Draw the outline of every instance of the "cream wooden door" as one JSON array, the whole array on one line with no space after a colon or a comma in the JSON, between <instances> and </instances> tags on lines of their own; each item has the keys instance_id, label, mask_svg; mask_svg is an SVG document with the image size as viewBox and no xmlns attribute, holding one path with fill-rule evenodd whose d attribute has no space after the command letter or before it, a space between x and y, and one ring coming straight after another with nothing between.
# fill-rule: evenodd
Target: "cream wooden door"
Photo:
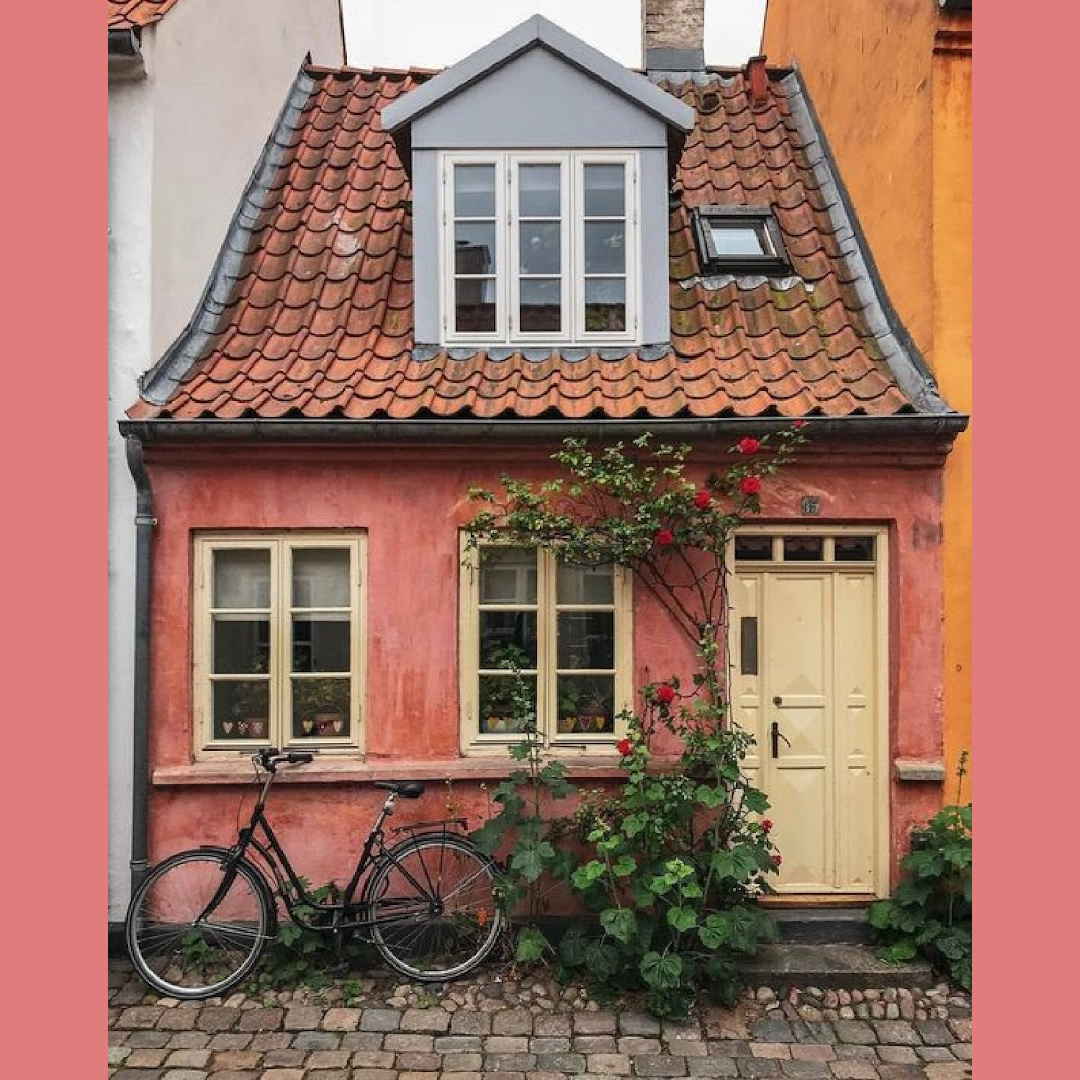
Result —
<instances>
[{"instance_id":1,"label":"cream wooden door","mask_svg":"<svg viewBox=\"0 0 1080 1080\"><path fill-rule=\"evenodd\" d=\"M773 835L782 856L781 872L771 880L778 892L789 894L875 894L882 829L878 768L879 712L884 699L876 685L882 636L874 568L800 568L793 565L752 571L737 569L733 579L732 662L734 720L755 734L757 752L746 760L747 772L769 797Z\"/></svg>"}]
</instances>

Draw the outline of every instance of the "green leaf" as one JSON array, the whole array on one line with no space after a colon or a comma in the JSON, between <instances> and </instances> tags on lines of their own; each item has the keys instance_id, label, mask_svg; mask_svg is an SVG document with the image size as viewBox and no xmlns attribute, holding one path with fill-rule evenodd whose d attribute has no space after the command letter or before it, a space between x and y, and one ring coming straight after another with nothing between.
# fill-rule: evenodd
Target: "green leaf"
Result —
<instances>
[{"instance_id":1,"label":"green leaf","mask_svg":"<svg viewBox=\"0 0 1080 1080\"><path fill-rule=\"evenodd\" d=\"M629 943L635 934L637 927L636 915L631 908L611 908L602 912L600 916L600 923L604 930L613 937L624 943Z\"/></svg>"},{"instance_id":2,"label":"green leaf","mask_svg":"<svg viewBox=\"0 0 1080 1080\"><path fill-rule=\"evenodd\" d=\"M617 877L625 877L634 873L637 868L637 862L631 855L624 854L619 856L612 865L612 872Z\"/></svg>"},{"instance_id":3,"label":"green leaf","mask_svg":"<svg viewBox=\"0 0 1080 1080\"><path fill-rule=\"evenodd\" d=\"M721 790L709 786L701 783L696 789L694 796L697 802L709 808L715 808L725 801L725 793Z\"/></svg>"},{"instance_id":4,"label":"green leaf","mask_svg":"<svg viewBox=\"0 0 1080 1080\"><path fill-rule=\"evenodd\" d=\"M672 906L667 913L667 921L674 929L680 932L688 931L697 925L697 916L693 909L683 906Z\"/></svg>"},{"instance_id":5,"label":"green leaf","mask_svg":"<svg viewBox=\"0 0 1080 1080\"><path fill-rule=\"evenodd\" d=\"M564 935L559 944L559 959L569 968L579 968L585 965L587 957L587 942L579 931L572 930Z\"/></svg>"},{"instance_id":6,"label":"green leaf","mask_svg":"<svg viewBox=\"0 0 1080 1080\"><path fill-rule=\"evenodd\" d=\"M673 954L662 955L655 951L650 951L642 958L639 967L643 980L649 985L659 990L675 987L678 983L683 969L683 963L680 956Z\"/></svg>"},{"instance_id":7,"label":"green leaf","mask_svg":"<svg viewBox=\"0 0 1080 1080\"><path fill-rule=\"evenodd\" d=\"M708 916L703 925L698 928L698 935L704 945L710 949L717 949L721 947L729 940L731 932L731 924L727 916L721 913L713 913Z\"/></svg>"},{"instance_id":8,"label":"green leaf","mask_svg":"<svg viewBox=\"0 0 1080 1080\"><path fill-rule=\"evenodd\" d=\"M907 961L915 957L917 951L914 945L905 941L880 949L878 953L879 957L884 960L895 963Z\"/></svg>"},{"instance_id":9,"label":"green leaf","mask_svg":"<svg viewBox=\"0 0 1080 1080\"><path fill-rule=\"evenodd\" d=\"M539 960L551 947L544 934L537 927L525 927L518 933L515 955L516 962L529 963Z\"/></svg>"},{"instance_id":10,"label":"green leaf","mask_svg":"<svg viewBox=\"0 0 1080 1080\"><path fill-rule=\"evenodd\" d=\"M536 881L544 871L546 862L554 858L555 850L549 842L545 841L521 844L512 856L510 866L528 881Z\"/></svg>"},{"instance_id":11,"label":"green leaf","mask_svg":"<svg viewBox=\"0 0 1080 1080\"><path fill-rule=\"evenodd\" d=\"M605 872L604 863L594 860L577 868L571 876L571 882L574 888L583 891L588 889L603 877Z\"/></svg>"}]
</instances>

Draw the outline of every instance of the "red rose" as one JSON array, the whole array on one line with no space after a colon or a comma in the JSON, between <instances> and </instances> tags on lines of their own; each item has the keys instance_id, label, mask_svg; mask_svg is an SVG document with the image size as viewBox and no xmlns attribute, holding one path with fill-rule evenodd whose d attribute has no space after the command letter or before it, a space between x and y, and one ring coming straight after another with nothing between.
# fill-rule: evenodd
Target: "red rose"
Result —
<instances>
[{"instance_id":1,"label":"red rose","mask_svg":"<svg viewBox=\"0 0 1080 1080\"><path fill-rule=\"evenodd\" d=\"M664 547L672 545L675 539L673 532L669 529L665 528L659 530L656 534L655 541L658 546Z\"/></svg>"},{"instance_id":2,"label":"red rose","mask_svg":"<svg viewBox=\"0 0 1080 1080\"><path fill-rule=\"evenodd\" d=\"M694 504L698 509L703 510L708 509L711 504L711 494L706 491L699 491L694 498Z\"/></svg>"},{"instance_id":3,"label":"red rose","mask_svg":"<svg viewBox=\"0 0 1080 1080\"><path fill-rule=\"evenodd\" d=\"M760 448L760 441L754 437L746 436L738 442L737 447L740 452L747 455L751 455L757 452Z\"/></svg>"},{"instance_id":4,"label":"red rose","mask_svg":"<svg viewBox=\"0 0 1080 1080\"><path fill-rule=\"evenodd\" d=\"M773 823L768 819L763 819L761 823L762 828L765 832L769 832L773 828Z\"/></svg>"},{"instance_id":5,"label":"red rose","mask_svg":"<svg viewBox=\"0 0 1080 1080\"><path fill-rule=\"evenodd\" d=\"M657 698L664 704L669 704L674 700L676 693L673 687L666 683L660 685L657 689L656 694Z\"/></svg>"},{"instance_id":6,"label":"red rose","mask_svg":"<svg viewBox=\"0 0 1080 1080\"><path fill-rule=\"evenodd\" d=\"M792 422L792 427L795 429L800 429L805 425L806 421L800 418L796 419Z\"/></svg>"},{"instance_id":7,"label":"red rose","mask_svg":"<svg viewBox=\"0 0 1080 1080\"><path fill-rule=\"evenodd\" d=\"M617 742L616 747L617 750L620 755L625 756L629 755L632 751L633 747L631 742L627 737Z\"/></svg>"},{"instance_id":8,"label":"red rose","mask_svg":"<svg viewBox=\"0 0 1080 1080\"><path fill-rule=\"evenodd\" d=\"M771 856L771 860L776 867L780 866L782 862L782 857L778 854L774 854L776 855Z\"/></svg>"},{"instance_id":9,"label":"red rose","mask_svg":"<svg viewBox=\"0 0 1080 1080\"><path fill-rule=\"evenodd\" d=\"M746 496L757 494L761 488L761 482L759 477L752 475L748 475L741 479L739 485L740 491Z\"/></svg>"}]
</instances>

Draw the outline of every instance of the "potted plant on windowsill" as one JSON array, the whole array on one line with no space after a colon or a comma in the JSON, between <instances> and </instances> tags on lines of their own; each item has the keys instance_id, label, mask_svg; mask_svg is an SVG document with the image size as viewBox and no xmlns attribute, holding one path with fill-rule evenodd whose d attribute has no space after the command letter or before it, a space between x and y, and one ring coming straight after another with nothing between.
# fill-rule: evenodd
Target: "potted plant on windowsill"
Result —
<instances>
[{"instance_id":1,"label":"potted plant on windowsill","mask_svg":"<svg viewBox=\"0 0 1080 1080\"><path fill-rule=\"evenodd\" d=\"M312 678L308 679L294 679L292 688L293 704L293 716L299 719L302 734L332 737L345 732L350 703L350 688L348 679L338 678Z\"/></svg>"},{"instance_id":2,"label":"potted plant on windowsill","mask_svg":"<svg viewBox=\"0 0 1080 1080\"><path fill-rule=\"evenodd\" d=\"M579 731L581 719L580 713L583 695L581 688L578 684L567 681L561 685L559 696L559 708L557 726L559 732L564 734Z\"/></svg>"},{"instance_id":3,"label":"potted plant on windowsill","mask_svg":"<svg viewBox=\"0 0 1080 1080\"><path fill-rule=\"evenodd\" d=\"M607 726L609 717L609 693L601 687L594 687L586 692L580 710L578 731L602 733Z\"/></svg>"},{"instance_id":4,"label":"potted plant on windowsill","mask_svg":"<svg viewBox=\"0 0 1080 1080\"><path fill-rule=\"evenodd\" d=\"M235 683L230 710L230 718L222 721L222 731L226 737L255 738L264 738L268 730L269 704L269 683L261 679L249 679Z\"/></svg>"},{"instance_id":5,"label":"potted plant on windowsill","mask_svg":"<svg viewBox=\"0 0 1080 1080\"><path fill-rule=\"evenodd\" d=\"M519 672L529 659L526 652L516 644L506 644L494 650L490 659L491 667L508 671L508 676L482 676L480 682L480 702L481 732L489 734L521 733L521 728L514 715L514 700L515 690L521 677Z\"/></svg>"}]
</instances>

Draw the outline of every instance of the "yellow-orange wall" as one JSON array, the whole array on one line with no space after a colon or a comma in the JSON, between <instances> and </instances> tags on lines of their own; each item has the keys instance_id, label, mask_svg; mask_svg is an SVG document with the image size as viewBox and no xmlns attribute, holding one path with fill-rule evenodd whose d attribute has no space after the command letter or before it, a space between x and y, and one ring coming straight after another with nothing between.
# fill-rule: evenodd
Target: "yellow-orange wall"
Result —
<instances>
[{"instance_id":1,"label":"yellow-orange wall","mask_svg":"<svg viewBox=\"0 0 1080 1080\"><path fill-rule=\"evenodd\" d=\"M946 402L966 414L972 407L971 308L971 75L970 16L943 14L935 0L768 0L763 45L770 66L798 65L894 307L931 366ZM944 507L944 655L943 664L945 801L956 799L955 771L959 753L972 746L970 585L972 433L970 429L958 438L946 464ZM962 798L971 796L970 759Z\"/></svg>"}]
</instances>

